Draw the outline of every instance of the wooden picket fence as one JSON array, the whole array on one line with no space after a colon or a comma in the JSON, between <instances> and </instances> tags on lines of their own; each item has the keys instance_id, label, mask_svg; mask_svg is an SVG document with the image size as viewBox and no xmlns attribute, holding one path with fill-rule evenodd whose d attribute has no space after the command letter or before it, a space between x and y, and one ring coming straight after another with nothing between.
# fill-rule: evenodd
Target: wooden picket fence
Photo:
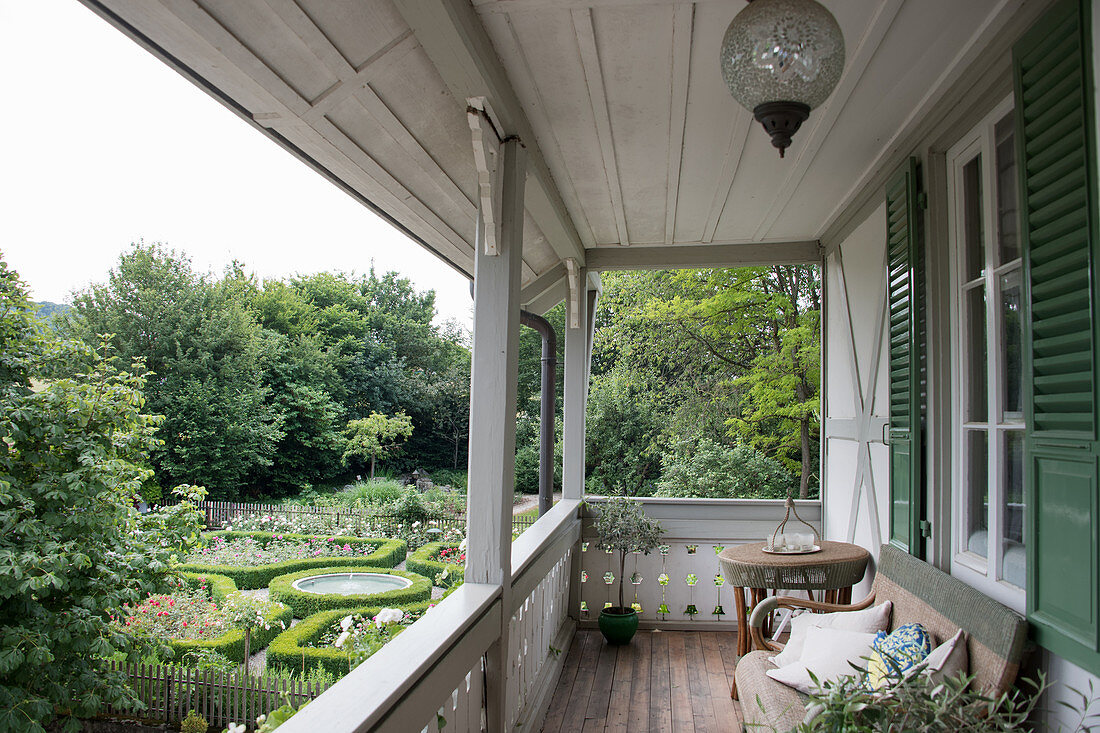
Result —
<instances>
[{"instance_id":1,"label":"wooden picket fence","mask_svg":"<svg viewBox=\"0 0 1100 733\"><path fill-rule=\"evenodd\" d=\"M206 525L211 529L220 529L237 517L280 516L292 521L296 518L322 516L330 519L337 528L354 522L369 521L383 533L394 533L405 520L395 515L374 513L360 509L344 507L332 507L214 501L199 502L199 508L204 512ZM458 529L465 532L466 522L465 517L431 516L428 521L441 529ZM513 532L520 533L530 527L536 520L531 517L513 517Z\"/></svg>"},{"instance_id":2,"label":"wooden picket fence","mask_svg":"<svg viewBox=\"0 0 1100 733\"><path fill-rule=\"evenodd\" d=\"M265 673L257 676L238 671L228 672L200 671L193 668L121 662L112 662L112 670L123 670L129 677L136 696L146 707L140 710L110 707L104 712L108 716L133 716L143 720L178 723L192 710L203 716L212 727L220 730L232 722L245 724L250 731L256 728L255 720L258 716L267 714L288 702L296 708L318 696L327 688L319 683L296 681L288 682L286 678Z\"/></svg>"}]
</instances>

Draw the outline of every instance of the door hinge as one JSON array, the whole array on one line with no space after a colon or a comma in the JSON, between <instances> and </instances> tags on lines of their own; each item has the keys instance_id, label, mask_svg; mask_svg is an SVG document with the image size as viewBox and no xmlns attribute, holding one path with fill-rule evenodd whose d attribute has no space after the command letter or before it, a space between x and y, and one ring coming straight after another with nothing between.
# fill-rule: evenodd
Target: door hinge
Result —
<instances>
[{"instance_id":1,"label":"door hinge","mask_svg":"<svg viewBox=\"0 0 1100 733\"><path fill-rule=\"evenodd\" d=\"M928 197L927 192L923 191L917 192L917 204L920 209L924 210L928 210Z\"/></svg>"},{"instance_id":2,"label":"door hinge","mask_svg":"<svg viewBox=\"0 0 1100 733\"><path fill-rule=\"evenodd\" d=\"M927 539L932 537L932 523L928 520L921 520L919 524L920 532L922 537Z\"/></svg>"}]
</instances>

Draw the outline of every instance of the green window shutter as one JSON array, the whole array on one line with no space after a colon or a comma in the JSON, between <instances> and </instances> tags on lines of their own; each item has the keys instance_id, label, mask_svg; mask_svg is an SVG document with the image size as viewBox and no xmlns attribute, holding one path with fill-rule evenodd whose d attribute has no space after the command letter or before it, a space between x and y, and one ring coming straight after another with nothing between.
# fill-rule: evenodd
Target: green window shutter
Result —
<instances>
[{"instance_id":1,"label":"green window shutter","mask_svg":"<svg viewBox=\"0 0 1100 733\"><path fill-rule=\"evenodd\" d=\"M1100 587L1097 414L1096 373L1096 203L1095 154L1088 2L1063 0L1046 13L1015 45L1013 53L1026 308L1024 357L1026 422L1024 472L1026 504L1027 610L1039 644L1095 672L1100 670Z\"/></svg>"},{"instance_id":2,"label":"green window shutter","mask_svg":"<svg viewBox=\"0 0 1100 733\"><path fill-rule=\"evenodd\" d=\"M923 512L921 431L923 407L923 322L921 214L918 204L919 186L917 159L911 158L888 181L886 191L888 267L890 429L889 434L890 478L890 543L919 557L924 549L919 527Z\"/></svg>"}]
</instances>

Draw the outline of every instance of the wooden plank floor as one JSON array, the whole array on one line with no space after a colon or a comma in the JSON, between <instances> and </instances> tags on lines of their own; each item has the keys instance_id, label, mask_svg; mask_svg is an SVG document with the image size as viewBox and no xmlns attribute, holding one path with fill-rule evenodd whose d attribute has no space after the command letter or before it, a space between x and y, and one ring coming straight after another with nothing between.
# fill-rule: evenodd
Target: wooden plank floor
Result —
<instances>
[{"instance_id":1,"label":"wooden plank floor","mask_svg":"<svg viewBox=\"0 0 1100 733\"><path fill-rule=\"evenodd\" d=\"M607 646L599 630L581 630L577 632L570 647L542 728L543 733L723 733L742 730L739 704L729 698L736 655L736 634L727 632L639 631L631 644L619 647Z\"/></svg>"}]
</instances>

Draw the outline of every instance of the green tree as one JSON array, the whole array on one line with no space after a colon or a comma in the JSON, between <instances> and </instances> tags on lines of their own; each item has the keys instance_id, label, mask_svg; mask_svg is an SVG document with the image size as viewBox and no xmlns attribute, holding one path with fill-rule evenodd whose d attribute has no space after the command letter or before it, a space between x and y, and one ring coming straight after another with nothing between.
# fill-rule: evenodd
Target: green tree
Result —
<instances>
[{"instance_id":1,"label":"green tree","mask_svg":"<svg viewBox=\"0 0 1100 733\"><path fill-rule=\"evenodd\" d=\"M587 486L594 493L633 496L647 496L652 494L661 473L662 444L665 439L664 426L658 401L639 374L632 372L624 365L594 381L588 402L586 433Z\"/></svg>"},{"instance_id":2,"label":"green tree","mask_svg":"<svg viewBox=\"0 0 1100 733\"><path fill-rule=\"evenodd\" d=\"M399 450L401 445L413 432L412 419L401 411L392 417L379 413L372 413L366 418L349 421L347 430L348 440L342 459L346 464L351 458L370 459L370 478L374 478L376 461Z\"/></svg>"},{"instance_id":3,"label":"green tree","mask_svg":"<svg viewBox=\"0 0 1100 733\"><path fill-rule=\"evenodd\" d=\"M152 462L161 484L204 484L215 498L235 498L260 470L270 467L282 436L281 416L269 400L269 388L263 384L263 364L270 362L270 344L245 303L247 285L238 267L220 282L195 273L188 258L158 244L138 244L122 255L105 283L94 284L76 297L65 331L93 344L100 333L112 334L111 343L122 359L143 358L152 374L145 389L150 411L165 416L159 435L162 442L152 450Z\"/></svg>"},{"instance_id":4,"label":"green tree","mask_svg":"<svg viewBox=\"0 0 1100 733\"><path fill-rule=\"evenodd\" d=\"M123 674L108 670L107 657L120 652L133 659L150 650L144 642L131 638L110 623L125 603L138 603L147 593L165 590L172 554L185 551L198 537L198 517L188 500L151 519L142 519L133 508L134 498L152 471L143 468L159 419L143 413L141 366L119 372L105 345L98 357L83 345L48 339L31 318L31 307L19 278L0 260L0 731L41 731L60 715L65 730L80 730L77 717L94 715L105 704L126 705L136 700ZM58 361L74 361L91 366L86 372L70 378L56 378ZM202 490L181 491L187 499L201 498ZM51 377L32 390L31 378Z\"/></svg>"},{"instance_id":5,"label":"green tree","mask_svg":"<svg viewBox=\"0 0 1100 733\"><path fill-rule=\"evenodd\" d=\"M688 294L665 303L653 303L649 315L658 323L669 325L698 347L700 355L728 368L728 378L738 393L740 413L726 420L732 435L785 464L800 474L799 496L806 499L815 476L814 467L818 441L820 281L816 266L775 266L766 268L719 269L676 273L676 278Z\"/></svg>"}]
</instances>

